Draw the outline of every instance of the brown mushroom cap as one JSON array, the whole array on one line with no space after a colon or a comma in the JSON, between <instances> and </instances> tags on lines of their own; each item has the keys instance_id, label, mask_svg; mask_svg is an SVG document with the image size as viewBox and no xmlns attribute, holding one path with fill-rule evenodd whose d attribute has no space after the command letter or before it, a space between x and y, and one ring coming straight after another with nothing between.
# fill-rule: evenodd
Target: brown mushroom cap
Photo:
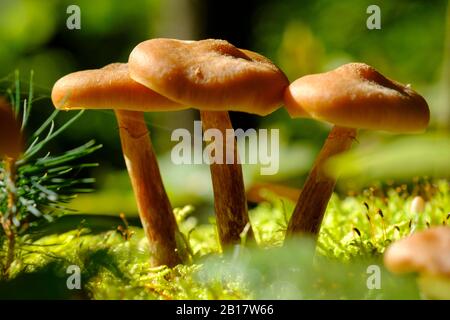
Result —
<instances>
[{"instance_id":1,"label":"brown mushroom cap","mask_svg":"<svg viewBox=\"0 0 450 320\"><path fill-rule=\"evenodd\" d=\"M362 63L349 63L329 72L301 77L292 83L285 92L284 101L289 114L294 118L301 117L309 117L329 122L339 126L355 128L382 130L393 132L419 132L425 130L429 121L429 109L426 100L407 85L400 84L385 77L372 67Z\"/></svg>"},{"instance_id":2,"label":"brown mushroom cap","mask_svg":"<svg viewBox=\"0 0 450 320\"><path fill-rule=\"evenodd\" d=\"M212 39L197 41L185 41L170 39L152 39L141 43L134 48L129 58L130 76L135 80L163 95L182 104L186 104L204 110L224 111L228 110L267 115L282 105L283 92L289 83L284 73L268 59L256 53L245 50L240 50L226 41Z\"/></svg>"},{"instance_id":3,"label":"brown mushroom cap","mask_svg":"<svg viewBox=\"0 0 450 320\"><path fill-rule=\"evenodd\" d=\"M114 63L99 69L81 71L69 74L63 77L56 82L52 91L52 99L53 103L57 109L71 110L72 109L116 109L138 111L171 111L185 109L186 107L168 99L131 79L129 76L127 63Z\"/></svg>"},{"instance_id":4,"label":"brown mushroom cap","mask_svg":"<svg viewBox=\"0 0 450 320\"><path fill-rule=\"evenodd\" d=\"M443 226L433 227L424 231L416 233L408 237L398 241L391 245L384 254L384 263L389 270L396 273L417 272L432 275L437 275L450 278L450 227Z\"/></svg>"},{"instance_id":5,"label":"brown mushroom cap","mask_svg":"<svg viewBox=\"0 0 450 320\"><path fill-rule=\"evenodd\" d=\"M4 98L0 97L0 158L6 156L12 158L17 158L23 150L23 144L20 121L17 120L14 114L13 110L11 106Z\"/></svg>"}]
</instances>

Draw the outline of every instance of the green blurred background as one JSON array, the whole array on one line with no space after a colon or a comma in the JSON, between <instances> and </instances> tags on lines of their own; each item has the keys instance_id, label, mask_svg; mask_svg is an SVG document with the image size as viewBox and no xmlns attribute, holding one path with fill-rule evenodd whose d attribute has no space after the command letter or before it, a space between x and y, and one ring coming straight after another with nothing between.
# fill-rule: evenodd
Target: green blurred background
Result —
<instances>
[{"instance_id":1,"label":"green blurred background","mask_svg":"<svg viewBox=\"0 0 450 320\"><path fill-rule=\"evenodd\" d=\"M320 0L316 1L284 0L209 1L205 0L80 0L0 0L0 92L12 86L14 70L20 70L22 89L26 93L30 69L34 70L36 97L32 121L36 127L53 109L49 96L54 82L63 75L78 70L101 67L115 61L126 62L129 53L136 44L149 38L164 37L187 39L223 38L240 47L257 51L274 60L292 80L306 74L326 71L348 62L359 61L372 65L388 77L410 84L425 97L430 106L432 115L430 128L424 136L400 136L377 132L362 131L351 153L336 163L344 173L339 185L341 193L367 185L377 180L409 181L420 175L450 177L450 141L449 137L450 115L449 95L450 63L450 10L447 0L420 1L416 0L381 1L363 0ZM89 111L53 144L54 151L73 147L94 138L105 147L92 156L101 166L90 173L97 178L96 193L76 198L72 206L82 212L135 215L136 211L120 148L117 127L113 113L108 111ZM285 110L281 109L264 118L233 112L232 119L235 128L279 128L281 137L280 172L273 176L260 176L258 165L244 165L245 182L248 188L258 181L277 183L299 188L330 129L329 125L312 120L291 120ZM198 119L197 111L147 114L148 123L159 159L164 182L174 206L192 204L201 210L211 212L212 196L208 165L174 165L170 160L170 150L176 143L169 140L172 130L182 127L192 130L193 120ZM81 10L81 30L69 30L66 26L67 6L77 4ZM367 6L377 4L381 10L381 30L367 30ZM58 120L62 122L72 115L66 113Z\"/></svg>"}]
</instances>

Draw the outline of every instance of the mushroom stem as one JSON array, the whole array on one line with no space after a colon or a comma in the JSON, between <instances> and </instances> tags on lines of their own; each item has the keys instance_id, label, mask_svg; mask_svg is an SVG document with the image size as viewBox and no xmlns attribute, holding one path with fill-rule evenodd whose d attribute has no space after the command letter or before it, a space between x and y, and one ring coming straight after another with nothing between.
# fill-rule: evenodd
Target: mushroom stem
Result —
<instances>
[{"instance_id":1,"label":"mushroom stem","mask_svg":"<svg viewBox=\"0 0 450 320\"><path fill-rule=\"evenodd\" d=\"M120 136L124 157L136 200L141 221L143 227L148 240L151 256L151 263L153 266L164 265L171 267L182 262L177 252L176 237L178 229L175 217L173 213L172 208L164 188L157 161L152 145L149 133L142 112L115 110L120 132Z\"/></svg>"},{"instance_id":2,"label":"mushroom stem","mask_svg":"<svg viewBox=\"0 0 450 320\"><path fill-rule=\"evenodd\" d=\"M253 232L250 225L248 214L247 203L244 185L241 165L238 160L237 145L235 137L233 135L234 151L232 163L226 163L225 158L223 164L215 163L210 163L210 168L214 194L214 203L219 237L222 247L241 243L241 234L247 227L248 229L246 236L248 240L253 238ZM200 114L204 131L211 129L217 129L221 132L224 139L227 135L227 129L233 129L229 116L227 111L201 111ZM227 151L227 143L222 143L224 159Z\"/></svg>"},{"instance_id":3,"label":"mushroom stem","mask_svg":"<svg viewBox=\"0 0 450 320\"><path fill-rule=\"evenodd\" d=\"M327 175L323 171L323 164L331 157L349 149L357 133L356 129L334 126L327 138L323 147L315 161L312 169L305 183L289 223L287 233L287 237L303 233L310 234L317 236L330 198L336 183L336 179Z\"/></svg>"}]
</instances>

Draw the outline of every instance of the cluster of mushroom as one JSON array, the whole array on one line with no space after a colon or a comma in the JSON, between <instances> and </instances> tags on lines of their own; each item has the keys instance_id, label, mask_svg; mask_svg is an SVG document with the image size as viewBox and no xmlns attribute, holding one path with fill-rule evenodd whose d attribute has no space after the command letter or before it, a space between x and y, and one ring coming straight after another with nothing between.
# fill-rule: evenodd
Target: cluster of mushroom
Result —
<instances>
[{"instance_id":1,"label":"cluster of mushroom","mask_svg":"<svg viewBox=\"0 0 450 320\"><path fill-rule=\"evenodd\" d=\"M204 129L214 128L220 130L225 137L225 130L232 128L227 111L240 111L264 116L276 110L284 104L292 118L307 117L335 124L304 186L289 225L288 235L303 233L317 234L336 181L323 172L323 163L331 156L350 148L358 129L376 129L402 133L422 131L426 128L429 118L428 106L424 99L409 87L387 79L370 66L360 63L350 63L328 73L305 76L290 84L284 73L267 58L254 52L238 48L223 40L184 41L171 39L151 39L143 42L136 46L129 56L128 63L115 63L98 70L88 70L70 74L57 81L52 92L52 99L56 108L67 110L84 108L97 109L114 109L117 118L124 157L135 195L142 224L150 244L151 264L172 266L182 262L177 250L177 224L163 185L156 158L142 112L161 111L174 111L193 107L199 110ZM241 167L239 163L235 140L233 163L220 164L214 163L210 165L214 196L217 225L221 246L227 246L240 243L243 232L249 240L253 237L247 210L247 205ZM216 148L226 148L222 141L214 141Z\"/></svg>"}]
</instances>

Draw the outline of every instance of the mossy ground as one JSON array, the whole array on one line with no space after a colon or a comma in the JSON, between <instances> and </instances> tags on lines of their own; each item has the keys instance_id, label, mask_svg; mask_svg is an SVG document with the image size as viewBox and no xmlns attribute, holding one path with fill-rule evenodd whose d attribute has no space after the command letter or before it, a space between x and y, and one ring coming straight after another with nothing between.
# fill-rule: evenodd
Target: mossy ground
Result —
<instances>
[{"instance_id":1,"label":"mossy ground","mask_svg":"<svg viewBox=\"0 0 450 320\"><path fill-rule=\"evenodd\" d=\"M384 299L421 298L414 275L395 276L383 269L382 254L389 243L430 225L450 224L450 189L448 181L418 181L412 186L385 187L377 186L346 197L334 195L329 205L315 251L313 242L309 239L297 239L281 247L288 219L294 204L289 201L275 198L252 209L250 213L259 248L247 248L237 247L221 255L213 223L199 225L195 215L195 209L189 206L176 210L181 232L189 245L186 249L189 262L171 269L165 267L151 268L148 263L147 243L141 228L121 226L121 231L114 229L103 232L94 232L86 225L62 234L54 234L35 240L26 236L21 238L18 248L18 259L13 263L11 279L0 281L0 297L121 299L257 299L261 298L278 299ZM68 265L78 265L82 273L82 290L68 290L66 286ZM379 267L381 274L381 289L369 289L367 282L371 274L367 268L372 265ZM424 212L416 214L410 211L410 205L414 196L419 194L427 201Z\"/></svg>"}]
</instances>

